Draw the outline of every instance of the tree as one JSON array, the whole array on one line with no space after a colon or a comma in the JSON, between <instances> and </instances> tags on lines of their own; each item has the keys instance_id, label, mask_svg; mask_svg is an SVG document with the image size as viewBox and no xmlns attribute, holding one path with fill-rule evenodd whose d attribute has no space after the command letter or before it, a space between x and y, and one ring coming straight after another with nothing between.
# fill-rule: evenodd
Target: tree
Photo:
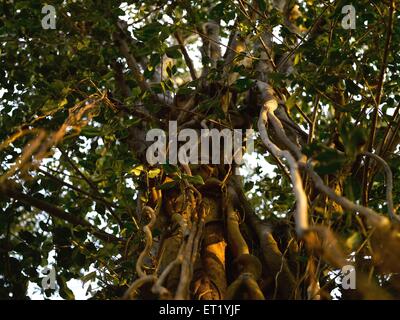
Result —
<instances>
[{"instance_id":1,"label":"tree","mask_svg":"<svg viewBox=\"0 0 400 320\"><path fill-rule=\"evenodd\" d=\"M400 24L394 1L359 1L351 7L346 1L244 0L198 1L194 0L125 2L119 1L57 1L52 1L56 14L54 27L43 28L41 21L52 10L43 12L39 1L3 1L0 7L1 110L0 151L0 298L26 299L29 281L41 285L40 267L46 267L53 255L58 293L67 300L74 297L66 282L73 278L94 282L93 299L330 299L335 288L343 299L400 298L400 237L395 203L400 202L399 112ZM175 139L168 127L177 120L178 131L194 128L195 135L205 130L257 129L252 159L265 159L274 169L267 175L260 165L238 176L238 162L210 161L214 153L226 157L227 139L198 163L177 162L149 163L148 151L154 142L145 138L151 129L163 129L167 143ZM340 272L348 268L354 266L356 287L339 285L337 280L349 276ZM184 138L155 155L161 157L184 144ZM235 155L245 146L244 139L233 150ZM55 291L49 287L43 292L48 297ZM183 151L180 160L189 155Z\"/></svg>"}]
</instances>

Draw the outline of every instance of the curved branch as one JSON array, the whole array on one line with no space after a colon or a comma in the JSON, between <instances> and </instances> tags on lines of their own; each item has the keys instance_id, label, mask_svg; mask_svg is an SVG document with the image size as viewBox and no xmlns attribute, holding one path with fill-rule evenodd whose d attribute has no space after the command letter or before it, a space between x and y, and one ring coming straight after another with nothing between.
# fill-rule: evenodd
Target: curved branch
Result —
<instances>
[{"instance_id":1,"label":"curved branch","mask_svg":"<svg viewBox=\"0 0 400 320\"><path fill-rule=\"evenodd\" d=\"M308 228L308 217L307 210L308 206L307 201L307 197L303 187L302 180L299 171L297 162L291 154L291 153L285 150L283 151L276 146L269 138L266 128L268 116L272 114L268 105L268 101L264 104L264 108L261 110L260 117L258 123L259 132L264 143L278 158L285 158L289 164L290 170L290 174L294 192L296 199L296 215L295 213L296 231L297 235L301 238L303 234Z\"/></svg>"},{"instance_id":2,"label":"curved branch","mask_svg":"<svg viewBox=\"0 0 400 320\"><path fill-rule=\"evenodd\" d=\"M389 166L385 160L379 156L375 154L369 152L365 152L364 155L368 156L374 159L380 163L384 168L385 172L386 184L386 196L388 208L388 213L391 219L400 222L400 218L396 215L394 208L392 191L393 189L393 177L392 172Z\"/></svg>"},{"instance_id":3,"label":"curved branch","mask_svg":"<svg viewBox=\"0 0 400 320\"><path fill-rule=\"evenodd\" d=\"M193 62L188 53L185 46L182 38L178 31L174 33L176 34L174 34L177 40L181 51L185 60L187 66L188 66L192 80L196 80L197 78L196 71L194 67Z\"/></svg>"},{"instance_id":4,"label":"curved branch","mask_svg":"<svg viewBox=\"0 0 400 320\"><path fill-rule=\"evenodd\" d=\"M359 212L363 216L367 218L372 225L383 227L388 225L389 221L387 218L380 215L373 210L367 207L362 206L352 202L348 199L335 193L332 189L325 185L323 181L319 175L315 172L310 162L305 163L300 163L300 166L304 168L310 176L313 181L314 181L315 187L324 193L332 200L339 204L344 208L350 211L355 212Z\"/></svg>"},{"instance_id":5,"label":"curved branch","mask_svg":"<svg viewBox=\"0 0 400 320\"><path fill-rule=\"evenodd\" d=\"M153 282L156 280L156 276L154 275L147 275L138 279L130 285L130 286L126 291L123 297L123 299L128 300L132 298L132 293L145 284L149 282Z\"/></svg>"},{"instance_id":6,"label":"curved branch","mask_svg":"<svg viewBox=\"0 0 400 320\"><path fill-rule=\"evenodd\" d=\"M233 192L232 188L228 188L228 196L225 200L223 204L226 208L226 219L227 231L228 243L232 252L232 253L235 258L243 254L249 254L249 248L240 231L239 224L239 219L238 215L233 206L232 200L229 194Z\"/></svg>"},{"instance_id":7,"label":"curved branch","mask_svg":"<svg viewBox=\"0 0 400 320\"><path fill-rule=\"evenodd\" d=\"M169 296L171 295L168 289L163 286L163 284L167 277L174 268L174 267L178 266L182 263L183 259L183 254L184 245L182 244L179 250L177 257L170 263L165 268L155 283L152 288L152 293L157 294L162 297L165 296Z\"/></svg>"},{"instance_id":8,"label":"curved branch","mask_svg":"<svg viewBox=\"0 0 400 320\"><path fill-rule=\"evenodd\" d=\"M374 145L378 120L379 107L381 103L382 96L383 90L384 79L386 71L388 60L390 45L392 37L394 24L393 23L393 19L395 8L395 0L390 1L389 15L389 19L387 27L387 33L386 37L384 53L379 75L377 92L375 99L375 107L374 112L372 118L372 124L368 141L367 151L370 152L372 151ZM369 190L368 186L369 166L369 159L367 158L365 162L364 170L363 175L363 199L363 203L365 206L368 202L368 196Z\"/></svg>"},{"instance_id":9,"label":"curved branch","mask_svg":"<svg viewBox=\"0 0 400 320\"><path fill-rule=\"evenodd\" d=\"M140 278L145 277L146 275L142 268L144 258L149 254L152 246L153 240L151 229L155 223L156 219L156 215L153 209L147 206L146 205L143 209L142 208L143 212L148 212L151 218L150 222L142 228L145 233L146 237L146 244L144 249L139 256L136 265L136 271Z\"/></svg>"},{"instance_id":10,"label":"curved branch","mask_svg":"<svg viewBox=\"0 0 400 320\"><path fill-rule=\"evenodd\" d=\"M345 197L336 194L332 189L325 185L322 179L314 170L310 161L306 161L306 156L301 153L300 149L296 147L293 143L289 143L288 148L300 158L298 164L291 154L287 151L282 151L269 139L266 127L269 115L275 125L279 138L286 143L291 142L287 137L284 131L279 119L271 113L276 109L269 107L277 104L275 98L266 96L268 97L260 114L258 125L262 140L268 147L280 157L284 157L288 160L291 171L292 181L297 201L297 208L295 217L296 223L296 232L299 235L308 228L307 213L307 200L298 171L298 165L305 169L313 181L317 189L325 193L331 199L339 204L346 209L354 212L358 212L369 220L371 224L382 227L389 225L389 220L371 209L352 202ZM301 205L298 200L306 202ZM297 171L298 178L295 176Z\"/></svg>"}]
</instances>

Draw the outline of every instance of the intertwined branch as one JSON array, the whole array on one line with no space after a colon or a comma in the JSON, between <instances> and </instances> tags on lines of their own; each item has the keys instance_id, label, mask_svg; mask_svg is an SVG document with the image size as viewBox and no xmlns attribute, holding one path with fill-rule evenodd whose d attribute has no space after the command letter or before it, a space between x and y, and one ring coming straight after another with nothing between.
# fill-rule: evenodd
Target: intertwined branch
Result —
<instances>
[{"instance_id":1,"label":"intertwined branch","mask_svg":"<svg viewBox=\"0 0 400 320\"><path fill-rule=\"evenodd\" d=\"M193 266L200 248L200 240L204 225L205 208L202 204L201 194L191 185L186 180L185 183L187 191L188 200L185 201L185 208L183 212L176 212L171 219L177 223L179 227L179 232L182 236L180 246L176 258L169 263L158 276L156 272L148 276L143 270L144 258L149 256L153 241L152 229L160 213L161 203L161 196L156 210L148 206L143 206L142 213L150 215L150 222L142 228L146 236L145 241L145 248L141 253L136 263L136 272L139 277L129 286L124 295L124 299L131 299L135 297L136 291L146 283L154 283L151 287L151 292L162 298L173 298L172 293L165 287L164 283L167 279L169 274L177 267L180 267L180 273L179 282L174 297L175 299L180 300L187 299L189 294L189 288L193 274ZM193 194L198 196L197 200Z\"/></svg>"}]
</instances>

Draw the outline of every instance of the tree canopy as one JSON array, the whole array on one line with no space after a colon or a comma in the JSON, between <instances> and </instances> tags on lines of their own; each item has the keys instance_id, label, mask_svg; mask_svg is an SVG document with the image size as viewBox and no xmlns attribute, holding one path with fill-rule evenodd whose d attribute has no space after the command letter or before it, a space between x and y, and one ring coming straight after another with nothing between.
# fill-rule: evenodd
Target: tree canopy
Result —
<instances>
[{"instance_id":1,"label":"tree canopy","mask_svg":"<svg viewBox=\"0 0 400 320\"><path fill-rule=\"evenodd\" d=\"M396 299L400 298L400 241L398 207L400 200L400 91L400 19L395 0L348 1L344 0L212 0L75 1L69 0L40 1L6 0L0 4L0 299L28 299L28 284L42 287L43 267L55 266L57 287L38 292L49 298L56 292L64 299L75 298L67 282L75 278L92 285L87 290L92 299L224 299ZM254 152L246 158L252 165L228 164L149 164L145 152L151 144L145 134L156 127L168 133L169 121L177 121L178 129L255 129ZM340 284L343 266L353 265L357 288L346 290ZM54 6L56 17L41 9L48 4ZM55 28L44 28L47 19L54 18ZM354 18L354 28L346 26L346 20Z\"/></svg>"}]
</instances>

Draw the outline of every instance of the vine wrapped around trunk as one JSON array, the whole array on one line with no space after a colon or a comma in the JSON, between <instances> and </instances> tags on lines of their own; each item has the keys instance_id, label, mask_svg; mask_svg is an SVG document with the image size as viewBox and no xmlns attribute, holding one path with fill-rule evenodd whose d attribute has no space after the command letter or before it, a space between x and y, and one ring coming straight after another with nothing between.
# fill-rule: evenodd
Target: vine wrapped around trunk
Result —
<instances>
[{"instance_id":1,"label":"vine wrapped around trunk","mask_svg":"<svg viewBox=\"0 0 400 320\"><path fill-rule=\"evenodd\" d=\"M80 280L85 287L85 298L97 299L256 300L293 299L400 299L400 240L399 236L400 170L400 97L397 91L400 81L400 22L395 1L361 1L343 6L341 1L254 0L156 1L86 1L60 1L42 8L40 2L6 1L0 7L0 192L0 299L28 299L37 297L74 299L77 292L69 287L71 279Z\"/></svg>"}]
</instances>

